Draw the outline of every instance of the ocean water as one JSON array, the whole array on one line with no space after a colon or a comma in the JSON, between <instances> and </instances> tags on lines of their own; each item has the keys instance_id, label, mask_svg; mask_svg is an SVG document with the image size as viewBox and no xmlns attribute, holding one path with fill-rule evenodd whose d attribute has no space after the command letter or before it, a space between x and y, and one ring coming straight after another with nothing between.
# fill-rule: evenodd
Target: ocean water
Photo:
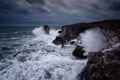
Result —
<instances>
[{"instance_id":1,"label":"ocean water","mask_svg":"<svg viewBox=\"0 0 120 80\"><path fill-rule=\"evenodd\" d=\"M76 80L76 78L77 76L86 64L87 60L79 60L75 58L72 54L72 52L75 48L75 45L65 44L67 45L63 48L61 48L61 45L54 45L52 42L58 34L58 30L60 29L51 29L49 35L45 34L41 27L0 27L0 80Z\"/></svg>"}]
</instances>

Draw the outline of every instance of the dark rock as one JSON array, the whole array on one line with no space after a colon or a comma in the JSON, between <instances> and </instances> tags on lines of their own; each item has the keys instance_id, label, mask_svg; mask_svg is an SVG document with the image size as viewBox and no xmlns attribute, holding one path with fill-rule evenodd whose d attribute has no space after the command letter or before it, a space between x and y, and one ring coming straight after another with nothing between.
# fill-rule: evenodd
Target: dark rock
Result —
<instances>
[{"instance_id":1,"label":"dark rock","mask_svg":"<svg viewBox=\"0 0 120 80\"><path fill-rule=\"evenodd\" d=\"M60 33L59 36L62 40L62 42L70 41L72 39L77 38L77 35L78 37L80 33L83 32L88 29L95 27L99 27L103 32L103 33L107 39L107 40L111 46L111 44L114 44L120 40L120 20L106 20L102 21L88 23L82 23L74 24L63 26L61 31L58 33ZM59 41L58 41L59 43L61 42Z\"/></svg>"},{"instance_id":2,"label":"dark rock","mask_svg":"<svg viewBox=\"0 0 120 80\"><path fill-rule=\"evenodd\" d=\"M60 44L64 45L65 41L63 41L63 39L61 37L57 36L55 40L52 42L57 45Z\"/></svg>"},{"instance_id":3,"label":"dark rock","mask_svg":"<svg viewBox=\"0 0 120 80\"><path fill-rule=\"evenodd\" d=\"M105 54L103 60L104 64L107 64L115 62L119 62L120 60L120 49L119 51L120 47L119 49L116 49L106 52L108 54Z\"/></svg>"},{"instance_id":4,"label":"dark rock","mask_svg":"<svg viewBox=\"0 0 120 80\"><path fill-rule=\"evenodd\" d=\"M46 24L43 28L46 34L49 34L50 30L50 27L47 25Z\"/></svg>"},{"instance_id":5,"label":"dark rock","mask_svg":"<svg viewBox=\"0 0 120 80\"><path fill-rule=\"evenodd\" d=\"M101 56L102 56L104 55L100 52L89 52L88 55L88 61L89 65L91 63L98 63L96 62L100 61Z\"/></svg>"},{"instance_id":6,"label":"dark rock","mask_svg":"<svg viewBox=\"0 0 120 80\"><path fill-rule=\"evenodd\" d=\"M76 43L75 41L71 41L70 44L72 45Z\"/></svg>"},{"instance_id":7,"label":"dark rock","mask_svg":"<svg viewBox=\"0 0 120 80\"><path fill-rule=\"evenodd\" d=\"M82 70L81 74L77 75L79 76L78 80L120 80L120 48L118 45L117 47L110 49L112 50L106 51L102 53L102 51L95 54L96 53L90 53L88 57L88 63L87 63L86 67ZM90 63L89 61L93 61L93 63Z\"/></svg>"},{"instance_id":8,"label":"dark rock","mask_svg":"<svg viewBox=\"0 0 120 80\"><path fill-rule=\"evenodd\" d=\"M85 59L88 57L83 55L84 52L83 47L79 46L76 46L75 51L74 49L73 54L76 58Z\"/></svg>"},{"instance_id":9,"label":"dark rock","mask_svg":"<svg viewBox=\"0 0 120 80\"><path fill-rule=\"evenodd\" d=\"M62 33L62 31L58 31L58 33Z\"/></svg>"},{"instance_id":10,"label":"dark rock","mask_svg":"<svg viewBox=\"0 0 120 80\"><path fill-rule=\"evenodd\" d=\"M117 29L116 30L112 30L112 29L106 29L104 28L102 29L102 31L109 45L110 46L120 41L120 34L119 34L119 31L117 31ZM120 29L119 30L120 30ZM116 31L117 31L117 32Z\"/></svg>"},{"instance_id":11,"label":"dark rock","mask_svg":"<svg viewBox=\"0 0 120 80\"><path fill-rule=\"evenodd\" d=\"M120 80L120 46L112 46L118 43L120 43L120 20L105 20L103 21L94 22L88 23L82 23L74 24L63 26L60 32L58 33L60 33L53 42L54 43L58 45L59 44L65 45L64 44L72 39L77 38L79 35L81 33L88 29L96 27L99 27L102 31L108 43L108 47L107 48L102 50L98 52L91 52L88 54L88 60L87 64L82 71L78 76L78 80ZM87 58L87 57L83 55L84 51L83 52L83 47L79 46L77 46L73 52L73 54L76 58L80 58L83 59ZM109 49L110 48L112 49ZM106 50L108 51L105 51Z\"/></svg>"}]
</instances>

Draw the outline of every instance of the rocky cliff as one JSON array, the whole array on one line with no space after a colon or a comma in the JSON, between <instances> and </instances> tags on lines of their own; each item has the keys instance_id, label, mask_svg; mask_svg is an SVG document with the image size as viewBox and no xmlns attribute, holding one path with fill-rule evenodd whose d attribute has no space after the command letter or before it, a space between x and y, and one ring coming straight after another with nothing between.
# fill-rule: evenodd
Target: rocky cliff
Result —
<instances>
[{"instance_id":1,"label":"rocky cliff","mask_svg":"<svg viewBox=\"0 0 120 80\"><path fill-rule=\"evenodd\" d=\"M85 31L86 30L90 28L97 27L101 28L101 30L102 30L104 35L105 35L106 38L109 43L109 44L113 44L117 42L120 37L119 33L120 35L120 20L103 20L105 21L101 21L89 23L82 23L67 25L62 27L61 31L58 32L61 34L59 34L53 42L53 43L58 44L62 44L66 42L71 40L72 39L76 38L80 33Z\"/></svg>"},{"instance_id":2,"label":"rocky cliff","mask_svg":"<svg viewBox=\"0 0 120 80\"><path fill-rule=\"evenodd\" d=\"M79 76L78 74L78 80L120 80L120 44L118 45L114 45L113 47L109 48L106 49L99 52L90 52L88 55L88 62L87 64L80 74Z\"/></svg>"},{"instance_id":3,"label":"rocky cliff","mask_svg":"<svg viewBox=\"0 0 120 80\"><path fill-rule=\"evenodd\" d=\"M87 56L87 57L83 55L84 51L81 49L84 47L79 46L78 45L74 51L73 50L73 55L78 58L82 58L83 59L88 58L88 60L87 64L80 74L78 76L78 80L120 80L120 20L103 20L105 21L101 21L89 23L80 23L76 24L68 25L62 27L61 31L58 32L61 34L59 34L53 42L53 43L58 44L62 44L62 45L70 40L78 37L80 33L84 32L86 30L91 29L89 28L99 27L104 35L108 43L108 46L104 49L101 50L97 52L89 52Z\"/></svg>"}]
</instances>

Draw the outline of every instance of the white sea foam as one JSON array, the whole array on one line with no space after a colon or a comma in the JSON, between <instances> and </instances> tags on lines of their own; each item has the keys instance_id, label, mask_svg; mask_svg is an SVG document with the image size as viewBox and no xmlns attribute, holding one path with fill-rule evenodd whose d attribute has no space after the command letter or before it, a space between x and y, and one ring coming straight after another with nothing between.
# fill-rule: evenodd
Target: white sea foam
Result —
<instances>
[{"instance_id":1,"label":"white sea foam","mask_svg":"<svg viewBox=\"0 0 120 80\"><path fill-rule=\"evenodd\" d=\"M70 45L66 45L66 47L62 48L60 47L62 46L57 46L52 43L52 42L58 34L58 30L51 29L49 35L45 34L41 26L40 28L36 28L32 31L35 36L32 38L22 39L24 40L19 42L22 44L21 46L16 48L16 50L14 50L14 53L17 55L10 55L15 57L12 58L14 59L9 60L8 58L6 62L4 62L5 64L0 64L4 66L4 65L9 64L9 66L5 67L0 72L0 80L76 80L76 77L80 72L85 65L87 61L88 60L76 60L72 55L72 51L74 50L75 46Z\"/></svg>"}]
</instances>

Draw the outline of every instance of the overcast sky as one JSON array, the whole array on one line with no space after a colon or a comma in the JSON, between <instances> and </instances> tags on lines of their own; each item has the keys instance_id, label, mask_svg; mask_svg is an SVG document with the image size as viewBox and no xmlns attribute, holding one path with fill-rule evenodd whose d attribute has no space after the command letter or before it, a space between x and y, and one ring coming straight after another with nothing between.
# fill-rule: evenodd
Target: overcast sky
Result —
<instances>
[{"instance_id":1,"label":"overcast sky","mask_svg":"<svg viewBox=\"0 0 120 80\"><path fill-rule=\"evenodd\" d=\"M94 21L98 20L113 19L120 19L120 0L0 0L0 25L42 25L46 24L51 25L61 25L74 23L83 22Z\"/></svg>"}]
</instances>

